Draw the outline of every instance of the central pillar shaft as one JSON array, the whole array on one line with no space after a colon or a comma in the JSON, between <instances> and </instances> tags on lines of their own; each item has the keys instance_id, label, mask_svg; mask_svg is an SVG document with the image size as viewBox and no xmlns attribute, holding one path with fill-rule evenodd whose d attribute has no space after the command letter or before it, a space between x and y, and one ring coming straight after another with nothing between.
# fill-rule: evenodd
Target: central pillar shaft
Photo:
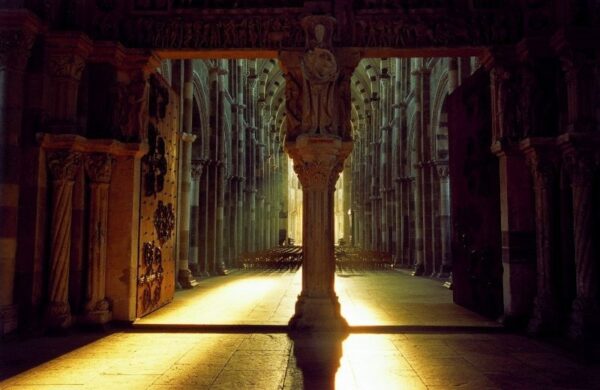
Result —
<instances>
[{"instance_id":1,"label":"central pillar shaft","mask_svg":"<svg viewBox=\"0 0 600 390\"><path fill-rule=\"evenodd\" d=\"M290 321L290 326L295 329L314 329L343 330L348 325L341 315L339 302L334 287L335 265L334 242L334 197L335 185L343 166L343 162L352 149L352 142L342 142L340 137L328 135L300 135L293 145L288 144L287 149L294 162L294 168L302 185L303 193L303 252L302 291L297 301L295 315Z\"/></svg>"}]
</instances>

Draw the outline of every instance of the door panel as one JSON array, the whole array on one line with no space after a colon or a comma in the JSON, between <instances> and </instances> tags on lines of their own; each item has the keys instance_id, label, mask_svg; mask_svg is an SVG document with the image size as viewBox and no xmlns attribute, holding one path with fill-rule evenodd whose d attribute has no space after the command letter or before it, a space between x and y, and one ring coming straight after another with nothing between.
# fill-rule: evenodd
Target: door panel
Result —
<instances>
[{"instance_id":1,"label":"door panel","mask_svg":"<svg viewBox=\"0 0 600 390\"><path fill-rule=\"evenodd\" d=\"M141 317L165 305L173 299L175 288L175 248L176 236L175 232L177 196L177 158L178 102L175 94L161 77L153 75L150 79L148 115L149 119L147 124L149 152L142 158L140 216L140 233L137 287L137 317Z\"/></svg>"},{"instance_id":2,"label":"door panel","mask_svg":"<svg viewBox=\"0 0 600 390\"><path fill-rule=\"evenodd\" d=\"M490 83L488 74L481 69L468 79L448 97L449 140L452 220L452 244L454 299L456 303L487 316L495 318L502 314L502 278L499 179L499 167L497 159L490 151L491 142Z\"/></svg>"}]
</instances>

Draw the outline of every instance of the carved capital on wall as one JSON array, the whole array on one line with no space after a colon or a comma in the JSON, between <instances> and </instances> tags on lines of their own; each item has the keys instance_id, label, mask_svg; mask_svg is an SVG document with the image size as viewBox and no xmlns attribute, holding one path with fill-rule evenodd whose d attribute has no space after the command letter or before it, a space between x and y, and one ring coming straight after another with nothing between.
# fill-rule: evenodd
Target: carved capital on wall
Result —
<instances>
[{"instance_id":1,"label":"carved capital on wall","mask_svg":"<svg viewBox=\"0 0 600 390\"><path fill-rule=\"evenodd\" d=\"M111 179L113 159L111 155L104 153L94 153L85 155L84 164L86 173L90 179L94 183L109 183Z\"/></svg>"},{"instance_id":2,"label":"carved capital on wall","mask_svg":"<svg viewBox=\"0 0 600 390\"><path fill-rule=\"evenodd\" d=\"M0 71L6 69L14 69L20 71L24 71L27 64L35 38L35 36L33 32L14 30L0 30Z\"/></svg>"},{"instance_id":3,"label":"carved capital on wall","mask_svg":"<svg viewBox=\"0 0 600 390\"><path fill-rule=\"evenodd\" d=\"M448 178L449 176L449 165L447 160L438 160L433 162L433 164L435 167L439 178L443 180Z\"/></svg>"},{"instance_id":4,"label":"carved capital on wall","mask_svg":"<svg viewBox=\"0 0 600 390\"><path fill-rule=\"evenodd\" d=\"M67 150L55 150L53 151L48 151L46 158L48 166L48 169L53 180L58 181L73 181L82 163L82 154L79 152L75 152Z\"/></svg>"},{"instance_id":5,"label":"carved capital on wall","mask_svg":"<svg viewBox=\"0 0 600 390\"><path fill-rule=\"evenodd\" d=\"M558 151L555 138L535 138L531 137L525 139L520 142L519 147L524 154L526 159L526 163L532 175L534 186L540 189L546 189L552 186L558 178L558 163L557 155Z\"/></svg>"},{"instance_id":6,"label":"carved capital on wall","mask_svg":"<svg viewBox=\"0 0 600 390\"><path fill-rule=\"evenodd\" d=\"M201 177L204 171L204 169L206 165L206 160L192 160L191 167L191 175L194 180L199 180Z\"/></svg>"},{"instance_id":7,"label":"carved capital on wall","mask_svg":"<svg viewBox=\"0 0 600 390\"><path fill-rule=\"evenodd\" d=\"M85 66L85 61L81 56L71 53L61 53L57 54L50 54L48 57L48 74L53 77L70 78L80 81L82 73Z\"/></svg>"},{"instance_id":8,"label":"carved capital on wall","mask_svg":"<svg viewBox=\"0 0 600 390\"><path fill-rule=\"evenodd\" d=\"M592 185L595 171L599 168L600 158L600 138L595 134L576 134L566 133L558 138L558 144L562 151L563 164L571 179L572 186L577 187L584 187Z\"/></svg>"}]
</instances>

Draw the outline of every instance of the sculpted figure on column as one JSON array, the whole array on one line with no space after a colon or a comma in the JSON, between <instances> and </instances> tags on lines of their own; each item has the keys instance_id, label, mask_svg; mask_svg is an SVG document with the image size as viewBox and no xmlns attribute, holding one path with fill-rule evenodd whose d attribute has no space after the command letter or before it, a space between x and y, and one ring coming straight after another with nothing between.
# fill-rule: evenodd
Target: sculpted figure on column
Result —
<instances>
[{"instance_id":1,"label":"sculpted figure on column","mask_svg":"<svg viewBox=\"0 0 600 390\"><path fill-rule=\"evenodd\" d=\"M336 111L334 95L335 83L338 77L338 67L336 59L330 49L331 45L331 32L334 22L333 18L323 17L316 20L310 19L303 19L303 25L307 34L307 50L304 55L301 64L304 82L303 99L303 113L302 128L304 133L337 135ZM322 22L330 24L328 29Z\"/></svg>"}]
</instances>

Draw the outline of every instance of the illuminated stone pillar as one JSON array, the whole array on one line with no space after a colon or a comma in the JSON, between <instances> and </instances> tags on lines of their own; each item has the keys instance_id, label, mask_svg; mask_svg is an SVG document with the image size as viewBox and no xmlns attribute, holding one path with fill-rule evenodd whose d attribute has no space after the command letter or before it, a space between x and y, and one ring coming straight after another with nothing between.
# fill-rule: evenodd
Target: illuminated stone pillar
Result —
<instances>
[{"instance_id":1,"label":"illuminated stone pillar","mask_svg":"<svg viewBox=\"0 0 600 390\"><path fill-rule=\"evenodd\" d=\"M48 294L48 304L46 310L46 322L49 328L56 329L68 328L71 324L71 312L68 300L68 286L71 240L72 202L74 179L81 166L82 157L80 153L62 150L63 151L47 151L47 163L52 182L50 251Z\"/></svg>"},{"instance_id":2,"label":"illuminated stone pillar","mask_svg":"<svg viewBox=\"0 0 600 390\"><path fill-rule=\"evenodd\" d=\"M281 52L279 57L286 76L286 150L291 158L303 190L303 247L302 290L296 303L295 312L289 323L293 330L308 330L343 331L347 329L347 322L341 315L339 302L334 288L335 266L334 241L334 194L336 181L353 146L351 134L350 115L351 99L350 86L352 74L360 59L360 53L353 50L336 50L334 55L332 44L335 20L327 16L307 16L301 22L307 36L307 49L302 52Z\"/></svg>"},{"instance_id":3,"label":"illuminated stone pillar","mask_svg":"<svg viewBox=\"0 0 600 390\"><path fill-rule=\"evenodd\" d=\"M189 267L190 231L190 212L192 168L191 160L192 154L192 144L197 137L191 133L181 133L181 171L180 180L181 186L180 197L180 204L181 212L180 216L178 261L179 265L178 280L182 288L193 288L196 284ZM190 116L190 128L191 126L191 114Z\"/></svg>"},{"instance_id":4,"label":"illuminated stone pillar","mask_svg":"<svg viewBox=\"0 0 600 390\"><path fill-rule=\"evenodd\" d=\"M347 328L347 323L341 316L339 302L334 290L335 261L334 246L334 198L335 184L342 169L344 160L351 150L352 142L342 142L340 137L301 135L293 145L287 145L288 152L294 161L294 169L301 183L303 192L303 250L302 291L298 298L295 313L289 324L294 329L326 328L333 330L341 330Z\"/></svg>"},{"instance_id":5,"label":"illuminated stone pillar","mask_svg":"<svg viewBox=\"0 0 600 390\"><path fill-rule=\"evenodd\" d=\"M86 154L84 161L85 170L90 182L89 221L90 228L88 242L88 259L87 292L85 308L85 322L97 324L104 324L111 320L112 316L109 303L106 298L106 270L108 223L109 191L113 160L109 154L102 153Z\"/></svg>"}]
</instances>

